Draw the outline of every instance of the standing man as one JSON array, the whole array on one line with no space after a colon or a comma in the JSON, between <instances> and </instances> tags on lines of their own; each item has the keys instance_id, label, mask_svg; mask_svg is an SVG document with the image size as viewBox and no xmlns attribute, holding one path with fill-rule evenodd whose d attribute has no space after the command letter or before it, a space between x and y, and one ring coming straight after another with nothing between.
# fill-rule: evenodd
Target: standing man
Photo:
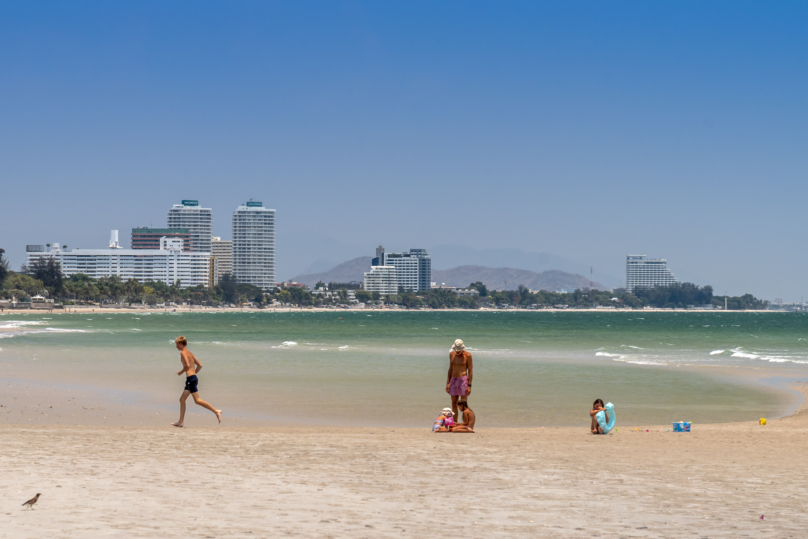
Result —
<instances>
[{"instance_id":1,"label":"standing man","mask_svg":"<svg viewBox=\"0 0 808 539\"><path fill-rule=\"evenodd\" d=\"M192 352L187 349L187 339L183 336L179 336L175 341L176 347L181 353L181 361L184 368L177 373L178 376L186 373L186 379L185 388L180 398L180 417L178 422L171 424L176 427L183 427L186 408L186 399L192 394L195 403L213 412L217 417L220 424L221 421L222 410L215 409L212 405L200 398L198 391L198 380L197 373L201 371L202 365Z\"/></svg>"},{"instance_id":2,"label":"standing man","mask_svg":"<svg viewBox=\"0 0 808 539\"><path fill-rule=\"evenodd\" d=\"M462 400L466 400L471 392L473 373L472 355L466 351L462 340L457 339L451 349L450 354L450 362L447 379L446 388L446 392L451 396L452 408L454 413L454 417L458 417L458 409L457 402L460 397L466 397Z\"/></svg>"}]
</instances>

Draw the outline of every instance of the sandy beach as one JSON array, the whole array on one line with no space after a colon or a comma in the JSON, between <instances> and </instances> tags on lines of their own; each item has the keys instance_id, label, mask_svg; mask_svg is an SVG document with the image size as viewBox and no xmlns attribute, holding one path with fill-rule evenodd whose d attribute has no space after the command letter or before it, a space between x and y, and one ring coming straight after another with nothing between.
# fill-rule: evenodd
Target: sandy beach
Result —
<instances>
[{"instance_id":1,"label":"sandy beach","mask_svg":"<svg viewBox=\"0 0 808 539\"><path fill-rule=\"evenodd\" d=\"M640 432L626 427L608 436L591 436L585 428L481 429L477 435L433 434L427 429L367 428L232 428L225 426L182 429L67 425L0 425L0 457L4 474L0 486L0 537L221 537L714 537L803 537L808 520L804 511L808 462L804 458L808 429L808 411L804 405L793 415L762 426L755 423L694 425L691 433L658 432L671 426L647 426ZM22 509L21 504L39 491L43 495L33 511ZM808 384L796 388L808 396Z\"/></svg>"}]
</instances>

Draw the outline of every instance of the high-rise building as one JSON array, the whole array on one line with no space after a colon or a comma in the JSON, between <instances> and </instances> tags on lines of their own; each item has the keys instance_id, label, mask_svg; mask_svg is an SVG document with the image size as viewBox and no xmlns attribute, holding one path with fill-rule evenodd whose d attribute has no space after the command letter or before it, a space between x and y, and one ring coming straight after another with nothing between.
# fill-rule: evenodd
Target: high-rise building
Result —
<instances>
[{"instance_id":1,"label":"high-rise building","mask_svg":"<svg viewBox=\"0 0 808 539\"><path fill-rule=\"evenodd\" d=\"M674 275L667 267L667 259L653 259L649 258L645 255L628 255L626 262L626 289L630 293L639 288L648 288L656 286L668 286L678 282Z\"/></svg>"},{"instance_id":2,"label":"high-rise building","mask_svg":"<svg viewBox=\"0 0 808 539\"><path fill-rule=\"evenodd\" d=\"M181 289L209 283L208 269L210 257L208 253L202 253L183 251L183 240L175 238L161 238L159 249L122 249L117 246L117 231L113 231L113 239L108 249L82 249L62 250L58 242L53 244L47 254L42 246L29 246L28 259L29 264L42 257L53 258L60 263L62 273L67 276L80 273L95 278L118 276L123 280L136 279L141 283L152 281L159 281L169 285L179 281Z\"/></svg>"},{"instance_id":3,"label":"high-rise building","mask_svg":"<svg viewBox=\"0 0 808 539\"><path fill-rule=\"evenodd\" d=\"M232 274L232 241L224 241L219 237L212 237L212 253L211 251L212 267L211 286L219 283L223 275L228 274Z\"/></svg>"},{"instance_id":4,"label":"high-rise building","mask_svg":"<svg viewBox=\"0 0 808 539\"><path fill-rule=\"evenodd\" d=\"M407 252L386 254L383 247L379 246L376 250L376 256L372 262L372 266L392 266L396 268L398 285L402 290L415 292L431 289L431 258L425 249L412 249Z\"/></svg>"},{"instance_id":5,"label":"high-rise building","mask_svg":"<svg viewBox=\"0 0 808 539\"><path fill-rule=\"evenodd\" d=\"M179 239L183 240L183 250L188 251L194 251L193 244L191 240L189 229L165 228L153 228L140 227L132 229L131 236L131 249L159 249L162 237Z\"/></svg>"},{"instance_id":6,"label":"high-rise building","mask_svg":"<svg viewBox=\"0 0 808 539\"><path fill-rule=\"evenodd\" d=\"M396 294L398 290L397 271L395 267L391 266L377 266L371 266L371 271L364 273L364 290L370 292L377 292L382 295L387 295Z\"/></svg>"},{"instance_id":7,"label":"high-rise building","mask_svg":"<svg viewBox=\"0 0 808 539\"><path fill-rule=\"evenodd\" d=\"M276 282L275 267L275 209L264 208L262 202L250 201L238 207L232 216L232 273L238 282L250 284L259 287L265 291L270 290Z\"/></svg>"},{"instance_id":8,"label":"high-rise building","mask_svg":"<svg viewBox=\"0 0 808 539\"><path fill-rule=\"evenodd\" d=\"M186 229L189 231L191 247L194 252L200 252L211 253L212 216L212 212L210 208L200 208L197 200L183 200L181 204L176 204L168 211L167 218L167 224L168 228Z\"/></svg>"}]
</instances>

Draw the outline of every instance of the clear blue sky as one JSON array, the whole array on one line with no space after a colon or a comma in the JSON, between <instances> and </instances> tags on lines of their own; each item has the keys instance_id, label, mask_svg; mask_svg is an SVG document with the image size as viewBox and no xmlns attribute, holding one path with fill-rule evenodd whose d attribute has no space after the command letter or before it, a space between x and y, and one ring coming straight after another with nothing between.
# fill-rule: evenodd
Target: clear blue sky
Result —
<instances>
[{"instance_id":1,"label":"clear blue sky","mask_svg":"<svg viewBox=\"0 0 808 539\"><path fill-rule=\"evenodd\" d=\"M665 256L677 276L716 286L716 292L798 300L808 295L806 238L808 147L808 5L804 2L735 2L722 2L107 2L3 2L0 6L0 242L16 269L24 259L24 244L56 241L85 248L103 246L112 227L127 241L131 226L164 226L166 209L182 198L195 198L214 209L214 233L229 237L230 215L238 204L252 197L278 210L278 235L317 234L355 245L405 247L456 244L554 253L619 276L627 253Z\"/></svg>"}]
</instances>

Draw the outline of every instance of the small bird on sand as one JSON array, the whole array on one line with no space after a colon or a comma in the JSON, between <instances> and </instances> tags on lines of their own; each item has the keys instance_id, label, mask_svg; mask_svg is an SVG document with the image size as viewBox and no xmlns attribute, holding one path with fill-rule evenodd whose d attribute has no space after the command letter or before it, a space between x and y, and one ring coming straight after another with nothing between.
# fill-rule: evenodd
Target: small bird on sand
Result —
<instances>
[{"instance_id":1,"label":"small bird on sand","mask_svg":"<svg viewBox=\"0 0 808 539\"><path fill-rule=\"evenodd\" d=\"M30 510L36 502L37 504L38 498L39 498L41 494L37 493L35 497L27 501L23 504L21 505L26 506L26 504Z\"/></svg>"}]
</instances>

